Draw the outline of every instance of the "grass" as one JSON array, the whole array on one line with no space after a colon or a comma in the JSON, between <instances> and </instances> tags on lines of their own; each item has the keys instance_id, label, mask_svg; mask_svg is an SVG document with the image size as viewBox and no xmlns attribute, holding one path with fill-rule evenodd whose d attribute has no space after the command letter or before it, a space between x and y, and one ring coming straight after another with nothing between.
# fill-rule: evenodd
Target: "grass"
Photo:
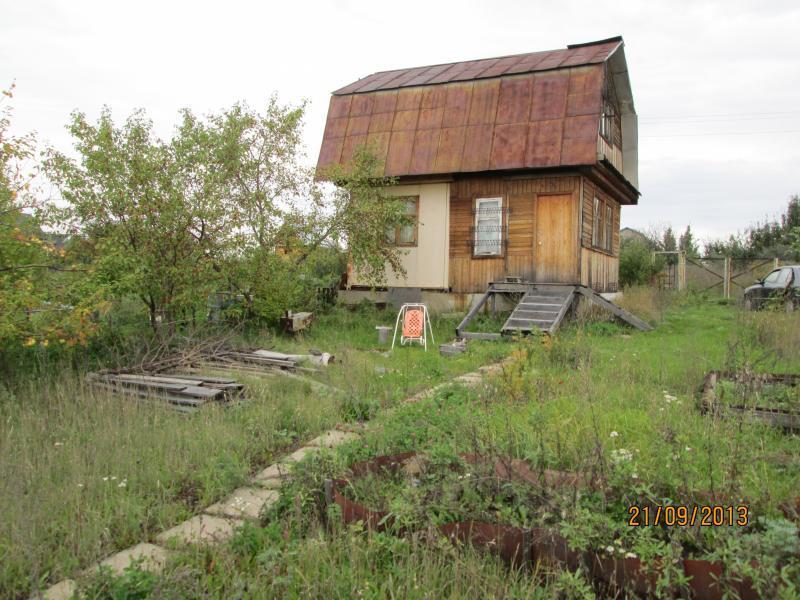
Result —
<instances>
[{"instance_id":1,"label":"grass","mask_svg":"<svg viewBox=\"0 0 800 600\"><path fill-rule=\"evenodd\" d=\"M295 470L295 482L283 489L280 503L263 518L263 527L245 527L229 544L183 551L151 585L154 596L168 589L190 597L420 597L595 597L585 574L538 569L533 573L510 573L495 561L464 548L456 551L428 530L443 520L443 505L454 519L473 515L526 525L551 523L577 547L598 550L617 546L646 560L686 556L722 561L731 571L751 576L761 595L794 598L800 586L797 528L780 516L779 503L794 499L800 486L800 437L745 420L718 420L699 414L696 392L707 370L747 368L762 372L798 372L800 357L791 351L799 316L774 313L743 314L734 307L674 296L655 332L639 333L604 321L564 329L551 343L534 338L514 344L514 361L497 377L476 391L454 386L416 404L388 406L376 414L364 440L304 461ZM369 487L355 490L378 507L389 507L401 525L410 525L419 532L404 540L342 527L334 514L328 514L320 498L323 478L342 475L352 461L415 449L436 465L465 452L480 452L526 459L534 465L571 471L603 473L611 485L609 493L554 505L557 510L542 513L540 499L526 494L489 503L452 502L446 495L454 483L403 485L402 479L371 496ZM748 528L630 528L625 524L626 505L644 500L687 499L698 502L708 492L749 499L751 524ZM662 597L682 592L679 575L666 568L657 592ZM493 500L486 493L477 500Z\"/></svg>"},{"instance_id":2,"label":"grass","mask_svg":"<svg viewBox=\"0 0 800 600\"><path fill-rule=\"evenodd\" d=\"M606 321L589 320L581 326L566 326L555 339L529 338L511 344L471 343L467 355L447 359L412 348L387 357L373 345L375 324L388 324L388 316L373 311L339 312L321 319L303 340L277 339L277 349L333 351L343 362L326 373L324 381L345 391L341 397L316 399L294 381L264 387L257 400L236 409L187 419L152 409L121 407L119 400L75 396L82 410L66 409L69 385L64 383L59 402L30 407L21 394L10 403L19 412L4 424L3 486L14 469L29 471L28 485L50 498L52 529L45 510L29 516L24 509L13 509L18 534L32 524L43 527L25 539L17 537L3 554L4 583L19 596L35 585L29 574L51 554L61 577L118 547L148 538L156 530L191 512L172 481L167 485L154 474L174 469L187 475L208 502L231 488L260 463L337 420L370 418L365 440L303 461L260 527L246 525L228 544L186 549L173 556L162 575L152 576L133 569L121 577L102 574L81 580L84 597L507 597L511 598L596 597L585 574L539 568L532 573L510 573L501 564L468 548L455 549L430 531L432 526L455 519L474 517L523 525L553 525L577 547L599 550L612 545L648 560L679 555L721 560L734 571L752 576L760 594L787 598L797 594L800 581L796 527L780 517L779 503L794 499L800 486L800 437L743 419L717 420L699 413L695 392L710 369L796 372L800 369L796 340L799 314L750 313L690 296L662 297L644 292L628 300L659 325L654 332L640 333ZM322 503L322 480L343 474L353 461L410 450L421 452L427 464L443 465L465 451L524 458L534 465L570 471L603 473L611 485L606 495L573 499L518 493L496 496L496 490L469 485L436 469L420 484L401 477L384 486L375 478L353 491L376 508L389 508L398 522L419 532L405 539L343 527ZM690 499L707 492L750 499L751 527L659 530L626 527L626 505L644 500ZM397 403L411 392L496 359L512 350L514 361L477 391L454 386L414 405ZM70 469L96 464L90 502L59 503L61 491L72 497ZM51 424L64 419L63 433L83 431L83 443L55 446L56 437L41 424L43 414ZM676 573L667 571L657 592L665 597L682 591ZM135 490L146 509L129 510L122 492ZM446 340L456 321L435 321L437 341ZM113 488L101 478L111 473L128 476L127 488ZM84 529L89 535L71 535L70 524L89 511ZM92 446L59 464L61 450ZM26 496L3 488L2 497L18 502ZM134 462L154 439L149 461ZM114 471L117 462L140 473ZM43 482L36 472L61 483ZM63 540L68 536L82 558ZM163 457L176 446L178 456ZM91 414L106 410L105 420Z\"/></svg>"},{"instance_id":3,"label":"grass","mask_svg":"<svg viewBox=\"0 0 800 600\"><path fill-rule=\"evenodd\" d=\"M156 533L190 516L233 490L257 470L339 422L369 419L414 392L501 357L510 350L507 345L473 343L467 353L451 358L441 357L434 346L426 353L418 347L400 349L390 355L377 345L376 324L388 324L394 317L388 312L338 309L320 318L304 337L292 338L252 332L241 343L295 352L316 348L336 354L337 362L316 378L343 391L338 394L322 395L303 382L282 378L241 377L248 387L250 400L232 408L207 407L187 417L156 404L138 403L85 387L79 372L63 372L0 389L0 500L5 515L0 525L0 597L27 597L30 592L66 577L75 577L82 569L117 550L151 539ZM451 340L457 319L433 319L437 342Z\"/></svg>"}]
</instances>

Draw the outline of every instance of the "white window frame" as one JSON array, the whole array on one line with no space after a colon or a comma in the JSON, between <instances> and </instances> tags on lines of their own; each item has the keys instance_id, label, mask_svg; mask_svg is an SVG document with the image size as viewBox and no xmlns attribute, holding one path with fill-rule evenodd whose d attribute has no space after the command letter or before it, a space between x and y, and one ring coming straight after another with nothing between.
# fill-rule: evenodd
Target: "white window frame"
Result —
<instances>
[{"instance_id":1,"label":"white window frame","mask_svg":"<svg viewBox=\"0 0 800 600\"><path fill-rule=\"evenodd\" d=\"M499 257L503 255L503 196L497 196L493 197L475 198L475 216L474 227L473 250L473 256L478 257ZM497 247L483 250L479 250L479 222L481 215L481 204L490 202L498 202L498 217L497 221L498 225L497 239L498 239Z\"/></svg>"}]
</instances>

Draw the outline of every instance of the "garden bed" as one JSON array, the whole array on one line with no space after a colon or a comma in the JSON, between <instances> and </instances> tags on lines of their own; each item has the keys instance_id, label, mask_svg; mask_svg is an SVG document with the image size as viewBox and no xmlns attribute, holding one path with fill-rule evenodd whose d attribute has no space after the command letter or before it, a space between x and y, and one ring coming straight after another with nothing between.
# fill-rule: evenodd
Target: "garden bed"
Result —
<instances>
[{"instance_id":1,"label":"garden bed","mask_svg":"<svg viewBox=\"0 0 800 600\"><path fill-rule=\"evenodd\" d=\"M735 575L720 562L696 557L703 551L685 549L679 556L649 556L646 560L623 548L620 537L610 541L605 548L594 545L578 549L563 533L551 513L560 499L596 493L612 494L611 485L599 477L535 468L524 461L467 454L448 460L434 460L414 452L382 456L351 465L349 478L329 481L328 502L339 505L344 523L362 522L368 529L402 535L426 528L425 517L415 522L401 509L397 512L392 510L413 499L420 500L428 526L455 543L466 543L490 552L514 568L531 568L538 563L572 571L583 568L600 588L632 591L641 595L653 594L664 577L688 578L685 588L694 598L721 599L725 592L735 591L742 599L759 597L748 577ZM442 523L447 513L443 499L454 492L467 505L463 511L450 513L451 521ZM519 502L530 508L530 518L520 518ZM470 495L488 492L483 502Z\"/></svg>"},{"instance_id":2,"label":"garden bed","mask_svg":"<svg viewBox=\"0 0 800 600\"><path fill-rule=\"evenodd\" d=\"M774 427L795 431L800 430L800 375L788 374L765 374L745 372L732 372L710 371L704 379L701 401L701 410L723 418L744 418L763 422Z\"/></svg>"}]
</instances>

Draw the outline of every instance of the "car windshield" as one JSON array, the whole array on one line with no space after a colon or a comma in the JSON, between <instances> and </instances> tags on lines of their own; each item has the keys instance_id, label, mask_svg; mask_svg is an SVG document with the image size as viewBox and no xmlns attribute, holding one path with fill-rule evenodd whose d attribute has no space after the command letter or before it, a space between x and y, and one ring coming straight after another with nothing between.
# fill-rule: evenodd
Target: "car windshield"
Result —
<instances>
[{"instance_id":1,"label":"car windshield","mask_svg":"<svg viewBox=\"0 0 800 600\"><path fill-rule=\"evenodd\" d=\"M764 279L764 284L773 284L777 283L781 272L780 270L776 270L772 272Z\"/></svg>"}]
</instances>

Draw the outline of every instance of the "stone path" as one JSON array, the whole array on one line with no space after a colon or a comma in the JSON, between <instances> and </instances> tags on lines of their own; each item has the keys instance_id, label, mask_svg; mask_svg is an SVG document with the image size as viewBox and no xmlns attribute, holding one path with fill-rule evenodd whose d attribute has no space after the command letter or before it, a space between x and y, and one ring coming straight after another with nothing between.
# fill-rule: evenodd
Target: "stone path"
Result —
<instances>
[{"instance_id":1,"label":"stone path","mask_svg":"<svg viewBox=\"0 0 800 600\"><path fill-rule=\"evenodd\" d=\"M358 438L359 434L332 428L296 451L262 470L251 479L249 485L236 489L226 498L208 507L201 513L157 535L154 540L160 545L142 543L114 554L83 572L88 575L101 567L108 567L115 573L119 574L135 560L142 560L142 568L155 572L160 571L166 561L170 547L183 544L217 543L232 537L237 527L246 521L257 521L260 514L278 500L280 486L289 473L291 464L322 448L332 448ZM501 371L506 361L481 367L475 372L467 373L410 397L404 402L416 402L431 397L440 389L455 384L461 384L471 388L480 384L484 376ZM71 579L66 579L31 597L42 600L65 600L72 597L76 589L76 582Z\"/></svg>"}]
</instances>

